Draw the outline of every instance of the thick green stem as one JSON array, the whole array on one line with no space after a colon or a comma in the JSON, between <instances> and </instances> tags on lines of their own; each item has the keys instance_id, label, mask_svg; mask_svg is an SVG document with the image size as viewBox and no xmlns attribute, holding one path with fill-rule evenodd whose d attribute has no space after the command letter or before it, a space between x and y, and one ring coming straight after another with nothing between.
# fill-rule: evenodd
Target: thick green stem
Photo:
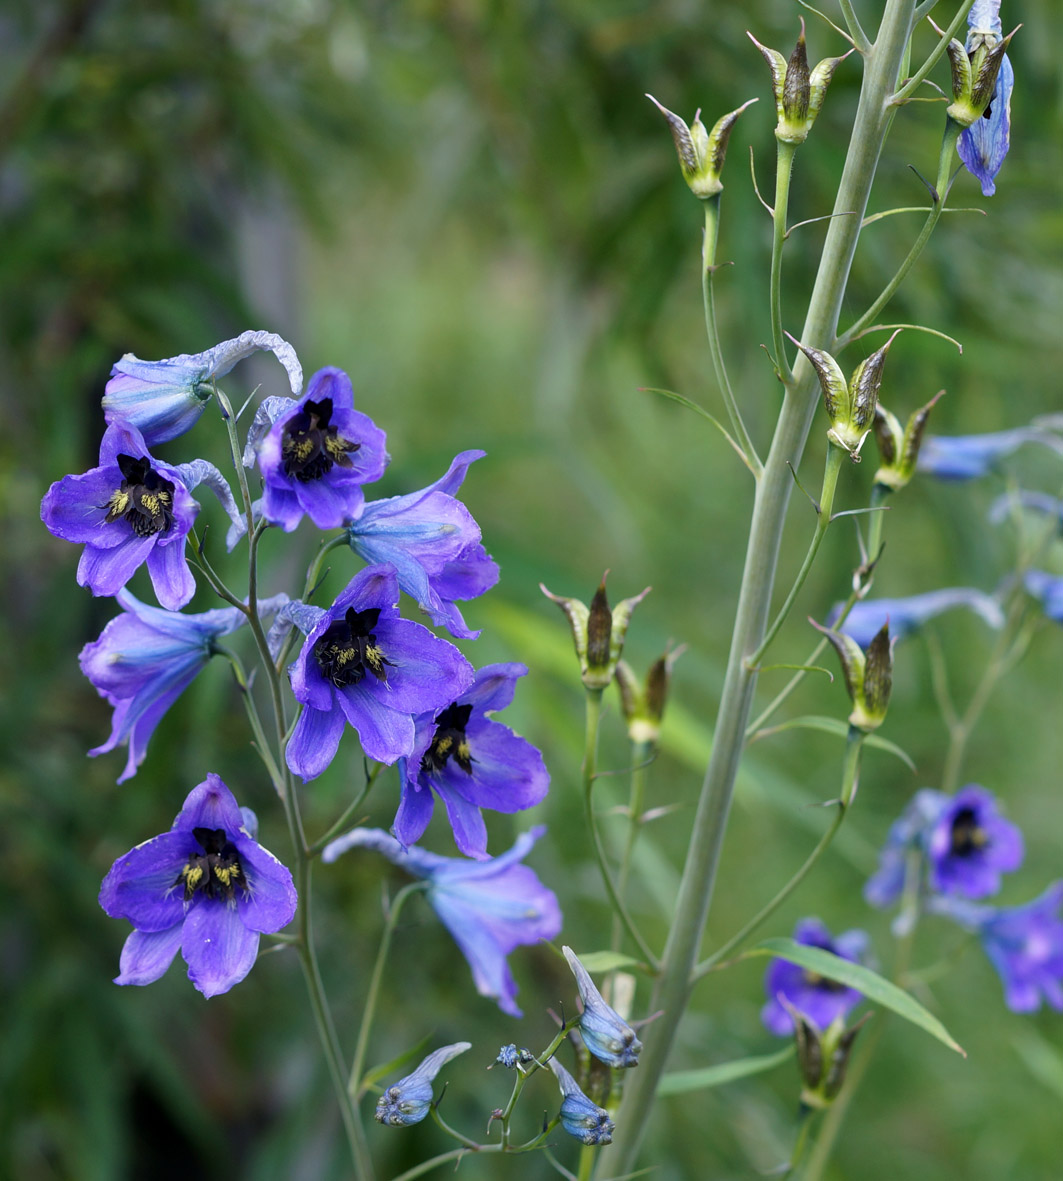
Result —
<instances>
[{"instance_id":1,"label":"thick green stem","mask_svg":"<svg viewBox=\"0 0 1063 1181\"><path fill-rule=\"evenodd\" d=\"M777 162L775 200L773 218L773 240L770 279L770 301L772 332L775 361L781 380L787 385L792 381L793 374L787 358L782 316L781 295L782 256L787 229L788 203L793 163L797 145L779 140L777 144Z\"/></svg>"},{"instance_id":2,"label":"thick green stem","mask_svg":"<svg viewBox=\"0 0 1063 1181\"><path fill-rule=\"evenodd\" d=\"M765 631L782 532L792 484L790 465L798 466L819 396L819 383L810 365L801 355L795 368L794 384L788 388L762 478L757 484L745 566L725 682L717 719L712 753L700 796L670 932L650 1008L662 1014L648 1030L639 1069L631 1072L618 1116L615 1140L600 1156L598 1176L619 1176L633 1169L637 1151L649 1119L656 1091L689 998L692 973L709 910L756 678L747 661L760 644ZM894 90L911 31L914 0L887 0L877 41L866 55L864 76L856 118L834 212L856 215L831 219L801 340L811 347L833 350L838 318L874 174L891 117L887 102Z\"/></svg>"}]
</instances>

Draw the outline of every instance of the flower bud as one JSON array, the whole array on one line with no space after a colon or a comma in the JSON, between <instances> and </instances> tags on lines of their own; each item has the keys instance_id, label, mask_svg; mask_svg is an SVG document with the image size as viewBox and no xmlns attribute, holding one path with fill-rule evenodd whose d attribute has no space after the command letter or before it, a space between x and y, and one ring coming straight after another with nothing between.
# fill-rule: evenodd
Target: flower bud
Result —
<instances>
[{"instance_id":1,"label":"flower bud","mask_svg":"<svg viewBox=\"0 0 1063 1181\"><path fill-rule=\"evenodd\" d=\"M540 588L547 597L558 604L569 619L577 655L580 661L582 679L586 689L603 691L613 679L622 651L628 625L634 608L650 591L649 586L638 595L622 601L610 611L605 590L605 575L602 580L589 608L579 600L554 595L541 583Z\"/></svg>"},{"instance_id":2,"label":"flower bud","mask_svg":"<svg viewBox=\"0 0 1063 1181\"><path fill-rule=\"evenodd\" d=\"M883 347L857 365L848 384L839 365L831 355L822 350L807 347L788 334L789 338L803 352L815 369L823 391L825 404L831 423L828 433L828 441L847 451L853 463L860 461L860 450L874 422L886 356L893 341L901 330L897 329Z\"/></svg>"},{"instance_id":3,"label":"flower bud","mask_svg":"<svg viewBox=\"0 0 1063 1181\"><path fill-rule=\"evenodd\" d=\"M378 1100L375 1112L376 1121L386 1125L400 1127L419 1123L428 1113L433 1099L432 1082L443 1065L472 1046L469 1042L459 1042L441 1048L428 1055L412 1073L385 1090Z\"/></svg>"},{"instance_id":4,"label":"flower bud","mask_svg":"<svg viewBox=\"0 0 1063 1181\"><path fill-rule=\"evenodd\" d=\"M763 55L771 71L778 120L775 132L776 138L782 142L796 145L804 142L822 106L826 91L836 66L849 54L822 60L810 73L808 65L805 38L805 25L802 17L800 35L788 62L782 54L759 43L751 33L746 33Z\"/></svg>"},{"instance_id":5,"label":"flower bud","mask_svg":"<svg viewBox=\"0 0 1063 1181\"><path fill-rule=\"evenodd\" d=\"M739 115L757 99L750 100L717 121L711 132L707 132L700 118L700 109L695 115L693 123L689 127L683 119L663 106L652 95L646 94L669 123L684 178L693 193L701 199L707 199L720 193L723 187L720 178L730 134Z\"/></svg>"},{"instance_id":6,"label":"flower bud","mask_svg":"<svg viewBox=\"0 0 1063 1181\"><path fill-rule=\"evenodd\" d=\"M655 748L658 741L660 728L669 688L672 668L678 658L686 649L686 644L665 652L651 667L643 684L639 683L634 672L623 659L618 662L615 675L621 698L621 706L631 742L645 744Z\"/></svg>"},{"instance_id":7,"label":"flower bud","mask_svg":"<svg viewBox=\"0 0 1063 1181\"><path fill-rule=\"evenodd\" d=\"M946 391L942 390L923 406L911 414L903 429L898 419L880 404L877 405L873 428L882 463L874 475L874 483L894 491L905 487L914 474L926 423L931 409Z\"/></svg>"},{"instance_id":8,"label":"flower bud","mask_svg":"<svg viewBox=\"0 0 1063 1181\"><path fill-rule=\"evenodd\" d=\"M839 1017L823 1031L812 1020L782 998L781 1002L792 1017L798 1064L804 1084L801 1095L801 1103L807 1107L820 1109L828 1107L841 1090L853 1044L859 1031L872 1014L866 1014L853 1026L846 1030L843 1017Z\"/></svg>"},{"instance_id":9,"label":"flower bud","mask_svg":"<svg viewBox=\"0 0 1063 1181\"><path fill-rule=\"evenodd\" d=\"M590 1053L609 1066L623 1068L637 1065L642 1046L634 1031L602 997L589 974L569 947L563 946L562 951L576 979L583 1010L579 1023L580 1034Z\"/></svg>"},{"instance_id":10,"label":"flower bud","mask_svg":"<svg viewBox=\"0 0 1063 1181\"><path fill-rule=\"evenodd\" d=\"M589 1147L610 1144L615 1126L607 1111L596 1104L582 1091L570 1073L556 1059L551 1058L548 1064L557 1079L563 1098L559 1118L565 1131Z\"/></svg>"},{"instance_id":11,"label":"flower bud","mask_svg":"<svg viewBox=\"0 0 1063 1181\"><path fill-rule=\"evenodd\" d=\"M865 732L870 732L879 727L885 718L892 686L892 671L893 659L888 620L876 634L865 651L849 636L823 627L814 621L809 621L823 634L836 650L840 658L846 687L854 706L848 720L850 725Z\"/></svg>"}]
</instances>

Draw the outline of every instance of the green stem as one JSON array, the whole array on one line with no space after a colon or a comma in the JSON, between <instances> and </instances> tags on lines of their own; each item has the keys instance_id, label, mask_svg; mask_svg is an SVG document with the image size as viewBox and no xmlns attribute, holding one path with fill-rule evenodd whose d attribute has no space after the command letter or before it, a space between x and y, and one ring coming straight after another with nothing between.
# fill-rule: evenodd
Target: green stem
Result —
<instances>
[{"instance_id":1,"label":"green stem","mask_svg":"<svg viewBox=\"0 0 1063 1181\"><path fill-rule=\"evenodd\" d=\"M838 0L848 30L859 53L864 54L871 48L871 44L858 19L852 4L850 0Z\"/></svg>"},{"instance_id":2,"label":"green stem","mask_svg":"<svg viewBox=\"0 0 1063 1181\"><path fill-rule=\"evenodd\" d=\"M829 846L844 820L857 786L862 745L866 734L850 726L843 766L841 790L835 815L830 825L799 869L765 906L731 938L695 969L694 978L700 979L744 943L793 893L812 869Z\"/></svg>"},{"instance_id":3,"label":"green stem","mask_svg":"<svg viewBox=\"0 0 1063 1181\"><path fill-rule=\"evenodd\" d=\"M816 507L817 515L816 525L808 551L792 587L775 619L766 631L764 638L758 648L749 658L749 666L754 669L759 665L764 654L787 618L811 568L824 536L830 524L837 482L845 454L843 449L829 442L820 501Z\"/></svg>"},{"instance_id":4,"label":"green stem","mask_svg":"<svg viewBox=\"0 0 1063 1181\"><path fill-rule=\"evenodd\" d=\"M762 464L746 427L728 377L716 320L714 280L719 223L720 194L703 201L704 211L704 226L702 256L702 288L705 325L711 358L716 376L736 438L754 475L758 478L762 469Z\"/></svg>"},{"instance_id":5,"label":"green stem","mask_svg":"<svg viewBox=\"0 0 1063 1181\"><path fill-rule=\"evenodd\" d=\"M373 1021L384 971L398 917L407 898L416 892L423 891L427 884L423 882L413 882L402 888L396 895L389 909L379 945L376 959L365 1002L356 1047L347 1085L347 1093L355 1104L360 1096L362 1075Z\"/></svg>"},{"instance_id":6,"label":"green stem","mask_svg":"<svg viewBox=\"0 0 1063 1181\"><path fill-rule=\"evenodd\" d=\"M646 773L654 752L654 744L647 740L633 741L631 748L632 764L629 794L627 832L617 880L617 892L622 901L625 897L634 848L640 832L646 781ZM618 916L614 916L611 946L614 952L619 950L622 933L622 925Z\"/></svg>"},{"instance_id":7,"label":"green stem","mask_svg":"<svg viewBox=\"0 0 1063 1181\"><path fill-rule=\"evenodd\" d=\"M377 763L367 777L362 790L358 795L344 810L340 816L321 837L308 846L307 853L310 858L317 858L328 843L345 830L353 816L362 805L385 764Z\"/></svg>"},{"instance_id":8,"label":"green stem","mask_svg":"<svg viewBox=\"0 0 1063 1181\"><path fill-rule=\"evenodd\" d=\"M891 99L891 105L898 106L906 102L927 77L944 55L949 42L962 27L974 0L964 0L952 21L922 66L908 79L904 85Z\"/></svg>"},{"instance_id":9,"label":"green stem","mask_svg":"<svg viewBox=\"0 0 1063 1181\"><path fill-rule=\"evenodd\" d=\"M789 385L793 379L793 374L786 355L786 344L783 333L781 294L782 255L787 229L788 203L794 157L797 145L777 140L777 158L775 198L773 214L773 238L770 280L770 301L773 345L777 370L784 384Z\"/></svg>"},{"instance_id":10,"label":"green stem","mask_svg":"<svg viewBox=\"0 0 1063 1181\"><path fill-rule=\"evenodd\" d=\"M797 360L793 385L786 390L772 445L755 492L753 514L729 660L715 728L712 752L700 795L670 931L649 1010L662 1013L648 1030L640 1065L626 1085L613 1144L601 1151L598 1176L617 1176L631 1171L680 1021L689 1000L692 971L709 911L756 679L747 661L763 640L792 480L790 464L797 468L819 398L819 381L803 354ZM891 117L886 100L894 91L911 30L914 0L887 0L876 43L864 57L865 71L853 132L835 205L836 216L830 221L806 320L800 338L807 346L831 350L871 185Z\"/></svg>"}]
</instances>

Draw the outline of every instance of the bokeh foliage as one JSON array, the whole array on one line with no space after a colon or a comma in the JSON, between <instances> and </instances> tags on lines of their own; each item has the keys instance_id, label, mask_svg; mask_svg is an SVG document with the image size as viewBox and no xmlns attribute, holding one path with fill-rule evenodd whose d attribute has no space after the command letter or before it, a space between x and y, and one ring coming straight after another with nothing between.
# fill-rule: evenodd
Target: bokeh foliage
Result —
<instances>
[{"instance_id":1,"label":"bokeh foliage","mask_svg":"<svg viewBox=\"0 0 1063 1181\"><path fill-rule=\"evenodd\" d=\"M733 136L725 178L720 303L733 378L757 439L765 440L779 400L764 354L769 223L750 189L749 144L762 192L771 190L771 115L765 66L745 35L788 49L799 11L783 0L728 4L419 0L409 3L73 0L45 5L13 0L0 18L0 472L4 538L2 838L0 1172L15 1177L344 1176L337 1128L294 961L272 954L229 996L206 1004L177 968L150 990L113 988L122 933L95 906L99 880L117 854L168 825L189 788L214 769L261 815L264 841L283 857L286 838L223 668L211 668L166 719L137 778L116 788L121 757L83 758L107 733L109 713L77 671L76 654L113 612L74 586L75 551L45 534L36 507L52 479L93 465L103 421L97 403L113 359L196 351L250 326L291 338L309 370L335 363L352 374L358 405L388 430L393 463L380 494L408 491L437 477L458 449L486 448L465 489L503 580L467 617L485 629L470 658L524 660L532 670L506 718L544 748L555 785L541 813L553 833L531 860L563 900L566 940L582 951L605 945L609 926L583 831L576 787L582 723L576 669L560 617L535 586L588 597L605 567L616 597L654 585L629 634L629 659L644 668L672 637L691 646L678 665L663 753L651 774L652 806L673 806L642 842L637 912L659 944L709 743L741 564L751 488L740 463L700 419L639 389L666 386L719 408L703 339L698 287L699 212L678 176L668 135L644 90L687 117L700 105L709 120L759 94ZM1063 138L1058 23L1049 0L1027 0L1014 52L1013 147L992 201L961 176L953 200L989 212L947 216L887 318L925 322L964 341L963 358L938 339L908 332L891 353L883 399L902 415L946 386L932 427L947 434L1004 428L1059 408ZM837 1178L1056 1177L1063 1068L1059 1017L1008 1015L991 968L973 951L925 994L970 1053L965 1064L912 1029L891 1026L838 1149ZM543 948L514 956L526 1019L519 1028L474 994L459 955L425 908L412 907L397 938L373 1056L383 1061L422 1036L476 1043L448 1090L447 1118L476 1129L505 1093L504 1081L469 1068L512 1040L535 1047L551 1034L545 1010L571 996L566 969ZM801 860L824 822L814 804L834 794L842 749L827 735L788 733L753 746L744 766L709 936L727 937ZM997 791L1028 835L1028 866L1003 901L1024 902L1060 871L1060 631L1048 628L1000 692L971 745L964 775ZM888 963L888 925L864 906L859 891L890 821L916 787L935 784L945 747L921 640L898 648L896 695L884 734L911 752L919 771L869 751L857 807L826 865L772 925L782 935L799 915L818 912L834 930L866 924ZM663 1103L646 1151L662 1178L746 1176L786 1158L797 1080L786 1066L769 1076ZM892 508L877 590L900 595L952 584L994 588L1011 560L1009 537L984 524L1000 482L913 486ZM349 1042L379 921L383 865L355 859L317 877L326 971ZM776 1048L759 1025L760 967L744 965L702 983L673 1068L686 1069ZM859 80L852 62L841 68L795 174L792 221L829 211ZM871 208L921 204L926 193L907 165L932 172L943 115L922 102L899 113ZM777 651L779 660L804 658L812 637L800 620L845 595L857 552L852 529L834 528ZM902 214L871 226L860 244L847 314L857 317L906 249L919 217ZM977 678L990 641L974 622L951 617L938 628L959 695ZM796 332L823 231L812 224L788 243L785 304ZM370 1129L383 1176L446 1146L428 1125L409 1135ZM353 755L304 792L312 832L330 822L362 768ZM812 678L789 712L846 714L843 689ZM165 456L225 456L212 414ZM796 496L781 577L796 569L813 522ZM1030 484L1056 492L1061 470L1032 452L1012 465ZM622 772L627 758L614 702L603 736L604 766ZM300 561L271 538L272 589L293 588ZM842 508L865 504L871 464L845 473ZM369 800L369 822L388 825L396 787L388 776ZM810 17L812 59L841 51L837 35ZM259 378L281 389L269 366L228 380L238 402ZM945 933L927 924L916 962L935 960ZM815 487L824 444L817 427L802 476ZM603 812L626 791L622 773L600 783ZM544 1161L512 1161L514 1177L554 1176ZM505 848L514 825L496 817L491 848ZM500 1164L465 1161L467 1176L495 1176ZM336 560L330 590L354 569ZM785 674L764 676L764 701ZM857 5L870 26L879 4Z\"/></svg>"}]
</instances>

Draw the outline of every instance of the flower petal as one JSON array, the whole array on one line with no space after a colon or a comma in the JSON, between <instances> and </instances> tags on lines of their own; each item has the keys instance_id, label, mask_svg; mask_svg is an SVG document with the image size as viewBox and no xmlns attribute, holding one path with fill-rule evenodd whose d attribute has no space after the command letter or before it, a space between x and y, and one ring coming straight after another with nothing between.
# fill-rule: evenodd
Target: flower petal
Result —
<instances>
[{"instance_id":1,"label":"flower petal","mask_svg":"<svg viewBox=\"0 0 1063 1181\"><path fill-rule=\"evenodd\" d=\"M168 969L181 945L183 933L182 923L178 923L167 929L151 933L134 930L126 939L120 958L120 974L113 982L120 985L147 985L159 979Z\"/></svg>"},{"instance_id":2,"label":"flower petal","mask_svg":"<svg viewBox=\"0 0 1063 1181\"><path fill-rule=\"evenodd\" d=\"M336 754L344 726L344 713L334 705L330 710L318 710L306 705L297 722L285 752L288 767L306 782L315 778L327 768Z\"/></svg>"},{"instance_id":3,"label":"flower petal","mask_svg":"<svg viewBox=\"0 0 1063 1181\"><path fill-rule=\"evenodd\" d=\"M240 919L237 906L214 900L202 900L191 908L184 923L181 947L183 956L188 966L188 975L197 989L208 997L222 994L244 979L254 965L260 940L259 932L248 929Z\"/></svg>"}]
</instances>

